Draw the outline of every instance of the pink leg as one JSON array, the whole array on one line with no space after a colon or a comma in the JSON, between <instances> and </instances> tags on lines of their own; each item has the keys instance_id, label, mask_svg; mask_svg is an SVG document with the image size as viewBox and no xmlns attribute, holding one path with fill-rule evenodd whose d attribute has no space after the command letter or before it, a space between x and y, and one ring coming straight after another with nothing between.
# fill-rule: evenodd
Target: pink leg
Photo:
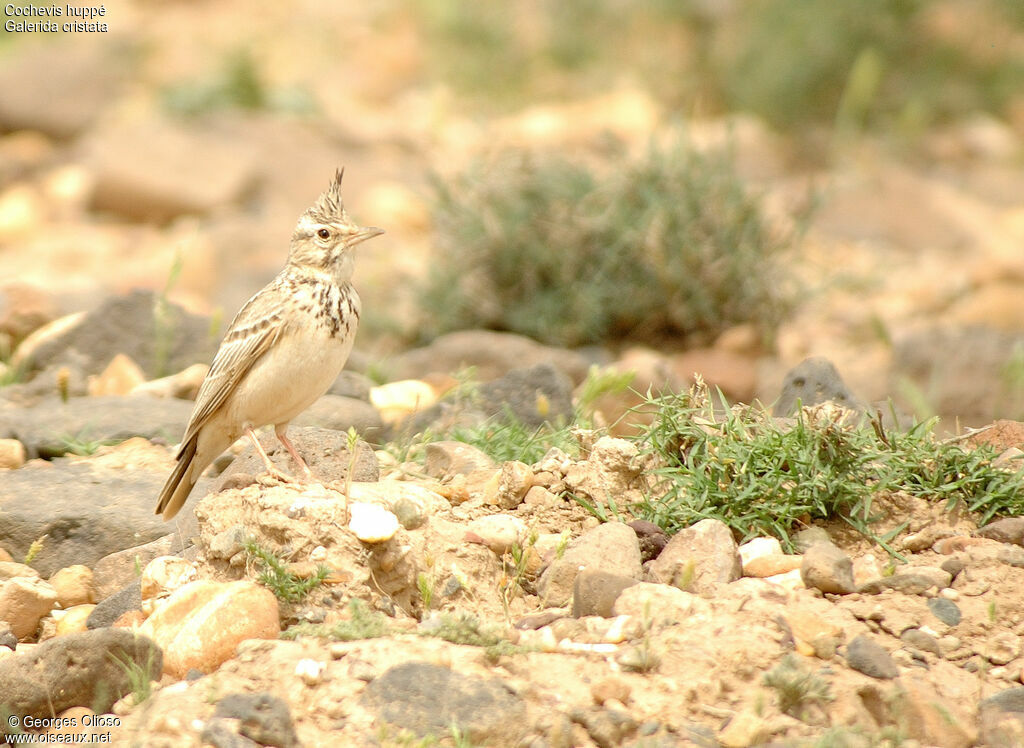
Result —
<instances>
[{"instance_id":1,"label":"pink leg","mask_svg":"<svg viewBox=\"0 0 1024 748\"><path fill-rule=\"evenodd\" d=\"M275 466L265 451L260 444L256 435L252 428L246 428L245 432L253 444L254 448L264 462L268 473L273 477L283 482L294 483L295 479L285 473Z\"/></svg>"},{"instance_id":2,"label":"pink leg","mask_svg":"<svg viewBox=\"0 0 1024 748\"><path fill-rule=\"evenodd\" d=\"M284 446L304 476L306 480L313 480L313 474L307 465L286 435L286 427L276 427L275 432L278 439Z\"/></svg>"}]
</instances>

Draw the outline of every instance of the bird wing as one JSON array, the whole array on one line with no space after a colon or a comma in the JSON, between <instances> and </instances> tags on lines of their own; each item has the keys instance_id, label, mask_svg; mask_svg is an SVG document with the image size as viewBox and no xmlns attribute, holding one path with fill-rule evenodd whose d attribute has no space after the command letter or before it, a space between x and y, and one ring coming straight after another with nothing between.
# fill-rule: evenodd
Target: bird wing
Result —
<instances>
[{"instance_id":1,"label":"bird wing","mask_svg":"<svg viewBox=\"0 0 1024 748\"><path fill-rule=\"evenodd\" d=\"M179 449L179 457L183 449L225 402L257 360L270 348L283 330L282 319L279 305L271 303L277 295L274 286L269 286L248 301L237 314L223 339L209 371L200 388L189 423Z\"/></svg>"}]
</instances>

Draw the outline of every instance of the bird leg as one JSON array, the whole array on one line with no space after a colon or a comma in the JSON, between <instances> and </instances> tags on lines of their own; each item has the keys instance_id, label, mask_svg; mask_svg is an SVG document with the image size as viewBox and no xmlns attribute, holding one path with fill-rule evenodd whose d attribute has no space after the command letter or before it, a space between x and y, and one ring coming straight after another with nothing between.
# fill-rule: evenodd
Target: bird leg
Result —
<instances>
[{"instance_id":1,"label":"bird leg","mask_svg":"<svg viewBox=\"0 0 1024 748\"><path fill-rule=\"evenodd\" d=\"M298 467L303 474L306 480L313 480L314 477L312 472L286 435L286 427L275 427L275 433L279 441L283 444Z\"/></svg>"},{"instance_id":2,"label":"bird leg","mask_svg":"<svg viewBox=\"0 0 1024 748\"><path fill-rule=\"evenodd\" d=\"M295 478L282 471L275 465L262 447L253 429L247 426L245 432L250 439L257 453L264 461L267 472L274 478L282 482L289 483L293 483L297 482ZM294 448L289 444L285 444L294 457L295 455ZM305 468L305 463L299 463Z\"/></svg>"}]
</instances>

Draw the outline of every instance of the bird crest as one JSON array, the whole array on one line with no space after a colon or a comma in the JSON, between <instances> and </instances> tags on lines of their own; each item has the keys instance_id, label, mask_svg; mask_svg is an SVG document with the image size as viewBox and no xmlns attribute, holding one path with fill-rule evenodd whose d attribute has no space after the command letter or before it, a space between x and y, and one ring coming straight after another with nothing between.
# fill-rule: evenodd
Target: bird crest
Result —
<instances>
[{"instance_id":1,"label":"bird crest","mask_svg":"<svg viewBox=\"0 0 1024 748\"><path fill-rule=\"evenodd\" d=\"M328 188L305 213L318 224L328 224L344 218L345 213L341 190L344 166L336 171L334 179Z\"/></svg>"}]
</instances>

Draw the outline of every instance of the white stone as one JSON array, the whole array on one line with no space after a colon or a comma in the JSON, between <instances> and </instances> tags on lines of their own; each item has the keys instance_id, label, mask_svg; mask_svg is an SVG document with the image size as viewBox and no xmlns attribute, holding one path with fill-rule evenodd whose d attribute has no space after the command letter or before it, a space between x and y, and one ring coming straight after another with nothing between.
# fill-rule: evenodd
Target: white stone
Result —
<instances>
[{"instance_id":1,"label":"white stone","mask_svg":"<svg viewBox=\"0 0 1024 748\"><path fill-rule=\"evenodd\" d=\"M771 555L781 555L783 551L779 540L772 537L756 537L740 545L738 549L743 566L746 566L753 558L759 558Z\"/></svg>"},{"instance_id":2,"label":"white stone","mask_svg":"<svg viewBox=\"0 0 1024 748\"><path fill-rule=\"evenodd\" d=\"M391 539L397 531L400 525L396 515L379 505L354 502L349 505L350 517L349 528L360 541L368 543L380 543Z\"/></svg>"},{"instance_id":3,"label":"white stone","mask_svg":"<svg viewBox=\"0 0 1024 748\"><path fill-rule=\"evenodd\" d=\"M323 678L323 673L326 667L326 663L309 658L305 658L296 662L295 673L307 686L315 686L322 682Z\"/></svg>"}]
</instances>

